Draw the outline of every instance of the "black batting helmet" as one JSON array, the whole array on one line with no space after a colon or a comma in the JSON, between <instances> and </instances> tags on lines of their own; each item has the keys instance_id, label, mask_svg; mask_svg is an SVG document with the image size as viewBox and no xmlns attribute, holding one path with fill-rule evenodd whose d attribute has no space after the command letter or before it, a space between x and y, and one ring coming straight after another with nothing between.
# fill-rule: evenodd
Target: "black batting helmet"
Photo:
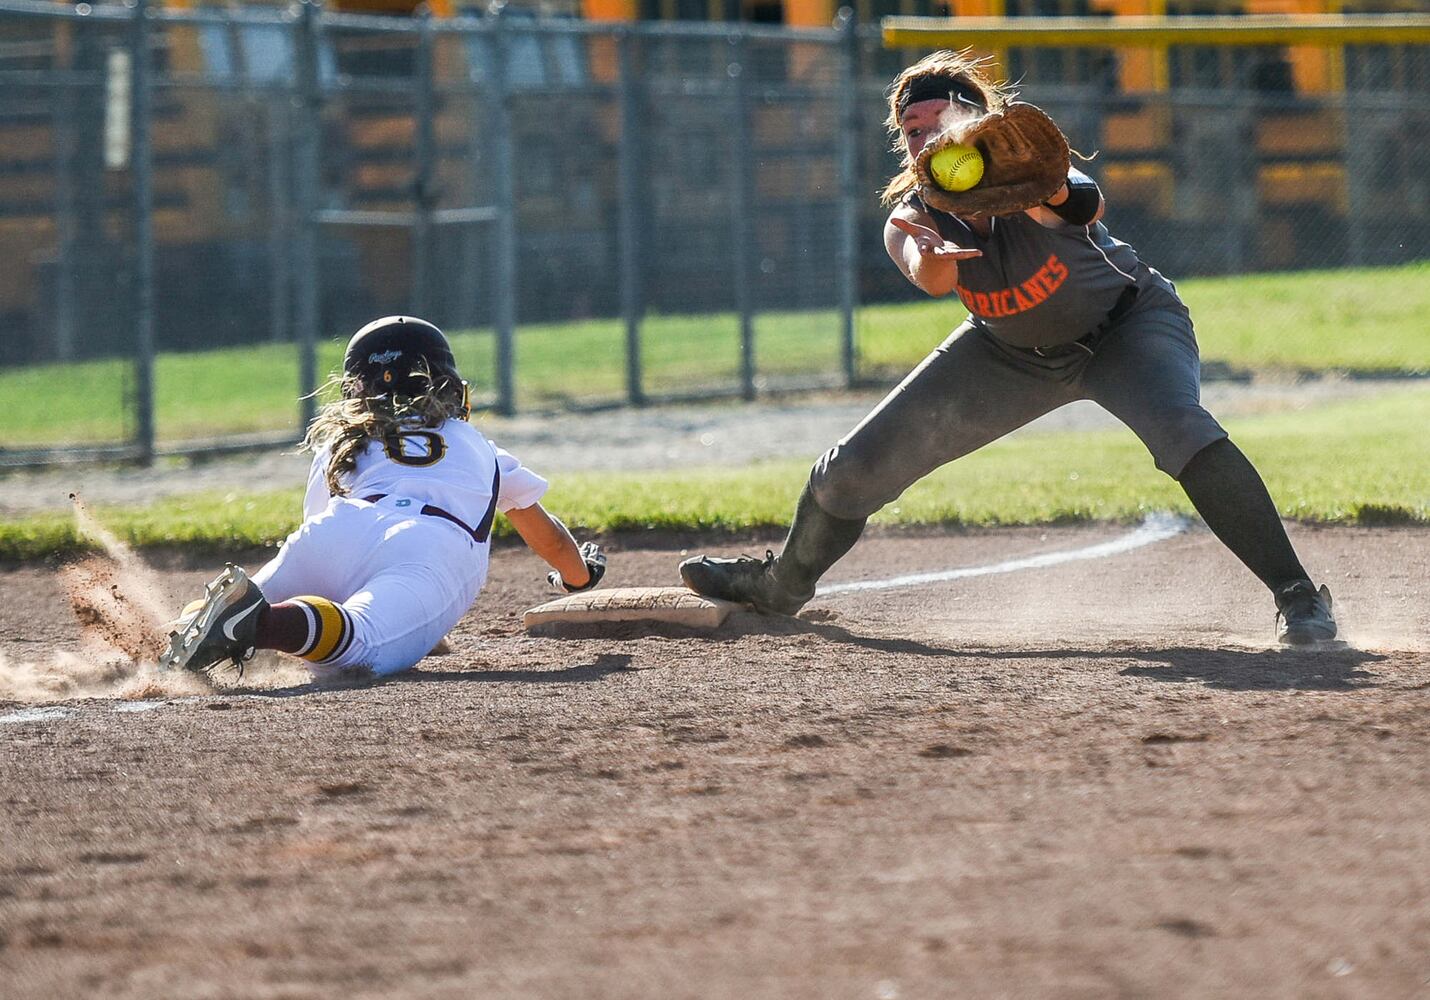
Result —
<instances>
[{"instance_id":1,"label":"black batting helmet","mask_svg":"<svg viewBox=\"0 0 1430 1000\"><path fill-rule=\"evenodd\" d=\"M360 381L364 395L413 398L425 394L463 391L467 385L458 372L449 342L440 329L427 321L412 316L390 316L375 320L358 331L348 343L343 362L344 374Z\"/></svg>"}]
</instances>

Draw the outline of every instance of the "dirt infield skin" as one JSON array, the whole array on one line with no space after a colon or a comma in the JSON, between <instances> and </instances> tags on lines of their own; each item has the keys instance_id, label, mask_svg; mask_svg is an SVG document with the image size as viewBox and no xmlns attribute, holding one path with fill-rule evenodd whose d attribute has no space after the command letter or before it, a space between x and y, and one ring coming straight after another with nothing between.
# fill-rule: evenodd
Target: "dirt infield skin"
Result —
<instances>
[{"instance_id":1,"label":"dirt infield skin","mask_svg":"<svg viewBox=\"0 0 1430 1000\"><path fill-rule=\"evenodd\" d=\"M547 597L535 558L512 547L497 551L487 592L452 636L453 650L386 684L316 688L291 661L273 662L215 690L144 678L86 644L54 570L0 571L0 929L0 997L27 997L1166 997L1430 997L1430 530L1293 529L1302 554L1333 589L1348 644L1310 653L1270 645L1272 610L1263 590L1202 530L1115 558L925 587L819 598L801 621L741 614L708 638L670 633L559 640L524 636L519 611ZM1105 540L1123 527L869 537L830 576L841 581L985 563ZM672 584L679 553L613 541L612 585ZM217 567L163 570L174 606Z\"/></svg>"}]
</instances>

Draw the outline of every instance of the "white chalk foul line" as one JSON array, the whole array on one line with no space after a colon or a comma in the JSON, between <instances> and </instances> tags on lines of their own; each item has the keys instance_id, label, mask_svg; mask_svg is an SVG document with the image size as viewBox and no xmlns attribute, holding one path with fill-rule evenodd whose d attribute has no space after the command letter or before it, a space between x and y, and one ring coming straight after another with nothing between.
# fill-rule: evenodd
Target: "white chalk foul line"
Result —
<instances>
[{"instance_id":1,"label":"white chalk foul line","mask_svg":"<svg viewBox=\"0 0 1430 1000\"><path fill-rule=\"evenodd\" d=\"M36 722L48 722L71 717L79 713L79 708L62 706L40 706L21 709L0 715L0 725ZM131 714L155 710L170 704L199 700L195 697L169 699L117 702L107 707L110 712L124 714Z\"/></svg>"},{"instance_id":2,"label":"white chalk foul line","mask_svg":"<svg viewBox=\"0 0 1430 1000\"><path fill-rule=\"evenodd\" d=\"M887 579L838 583L819 587L816 597L845 593L893 589L1024 570L1045 568L1072 562L1111 557L1169 539L1186 530L1189 522L1180 516L1169 514L1152 514L1134 530L1118 538L1082 548L1052 552L981 566L905 575Z\"/></svg>"},{"instance_id":3,"label":"white chalk foul line","mask_svg":"<svg viewBox=\"0 0 1430 1000\"><path fill-rule=\"evenodd\" d=\"M0 724L13 724L33 722L46 722L64 718L76 714L76 710L57 706L44 706L42 707L26 708L0 715Z\"/></svg>"}]
</instances>

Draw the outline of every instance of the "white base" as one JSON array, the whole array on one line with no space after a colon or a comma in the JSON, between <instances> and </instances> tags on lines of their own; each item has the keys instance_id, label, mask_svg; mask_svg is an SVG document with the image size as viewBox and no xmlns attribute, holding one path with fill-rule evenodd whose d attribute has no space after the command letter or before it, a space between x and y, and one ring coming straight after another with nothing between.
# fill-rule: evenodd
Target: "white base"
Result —
<instances>
[{"instance_id":1,"label":"white base","mask_svg":"<svg viewBox=\"0 0 1430 1000\"><path fill-rule=\"evenodd\" d=\"M743 606L732 602L704 597L679 586L599 589L557 599L527 610L523 617L523 625L529 631L562 624L583 625L617 622L646 622L676 625L693 628L716 628L732 613Z\"/></svg>"}]
</instances>

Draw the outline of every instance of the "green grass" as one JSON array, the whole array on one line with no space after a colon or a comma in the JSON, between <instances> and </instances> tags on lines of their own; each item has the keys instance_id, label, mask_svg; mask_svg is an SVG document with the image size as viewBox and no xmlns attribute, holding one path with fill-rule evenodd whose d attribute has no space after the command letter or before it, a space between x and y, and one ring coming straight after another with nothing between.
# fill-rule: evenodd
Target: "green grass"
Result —
<instances>
[{"instance_id":1,"label":"green grass","mask_svg":"<svg viewBox=\"0 0 1430 1000\"><path fill-rule=\"evenodd\" d=\"M1234 369L1400 373L1430 373L1430 343L1425 316L1430 315L1430 261L1405 266L1190 279L1178 283L1178 290L1191 310L1204 362L1222 363ZM908 305L868 307L861 316L861 360L871 368L903 370L951 328L948 303L931 300Z\"/></svg>"},{"instance_id":2,"label":"green grass","mask_svg":"<svg viewBox=\"0 0 1430 1000\"><path fill-rule=\"evenodd\" d=\"M1180 287L1193 312L1205 360L1239 369L1350 370L1397 373L1430 371L1430 342L1424 317L1430 314L1430 262L1398 267L1186 280ZM298 364L292 345L269 345L160 356L156 363L156 425L162 442L258 431L298 431ZM124 440L134 431L127 411L132 367L126 362L102 361L0 371L0 412L6 413L5 447L110 443ZM624 326L617 320L521 326L516 345L519 405L527 407L624 398ZM735 315L650 316L642 332L646 390L655 394L736 384L739 371L739 329ZM891 380L906 371L946 336L965 314L957 302L928 300L904 304L868 306L857 314L857 338L862 374ZM762 377L836 372L839 366L838 319L833 310L762 314L755 323L757 373ZM480 387L492 386L493 337L488 330L453 334L458 361ZM340 362L341 344L323 343L317 370L329 372Z\"/></svg>"},{"instance_id":3,"label":"green grass","mask_svg":"<svg viewBox=\"0 0 1430 1000\"><path fill-rule=\"evenodd\" d=\"M1430 451L1424 447L1424 428L1430 425L1430 390L1401 389L1371 398L1227 422L1235 438L1261 470L1284 515L1302 520L1344 524L1430 523ZM1191 511L1178 486L1154 469L1150 457L1129 431L1029 433L999 442L934 473L875 518L877 524L993 525L1133 519L1153 510ZM693 531L723 534L784 526L809 469L806 461L734 469L701 469L652 473L577 473L555 476L546 504L581 532ZM145 508L101 509L95 513L122 538L139 547L180 546L212 553L277 544L297 523L301 490L296 487L254 495L211 494L159 501ZM68 516L50 515L0 523L0 560L30 560L77 550L81 545ZM504 520L498 518L498 535L510 532Z\"/></svg>"},{"instance_id":4,"label":"green grass","mask_svg":"<svg viewBox=\"0 0 1430 1000\"><path fill-rule=\"evenodd\" d=\"M1155 469L1146 450L1128 430L1105 431L1028 433L999 442L927 476L874 519L876 523L906 525L991 525L1134 519L1154 510L1192 511L1179 486ZM1290 518L1331 523L1417 523L1430 521L1430 452L1424 447L1424 428L1430 425L1430 391L1400 390L1370 399L1226 422L1230 432L1263 474L1283 513ZM810 463L801 461L737 470L704 470L627 476L573 475L556 478L550 499L553 508L596 530L685 529L730 531L785 525Z\"/></svg>"}]
</instances>

